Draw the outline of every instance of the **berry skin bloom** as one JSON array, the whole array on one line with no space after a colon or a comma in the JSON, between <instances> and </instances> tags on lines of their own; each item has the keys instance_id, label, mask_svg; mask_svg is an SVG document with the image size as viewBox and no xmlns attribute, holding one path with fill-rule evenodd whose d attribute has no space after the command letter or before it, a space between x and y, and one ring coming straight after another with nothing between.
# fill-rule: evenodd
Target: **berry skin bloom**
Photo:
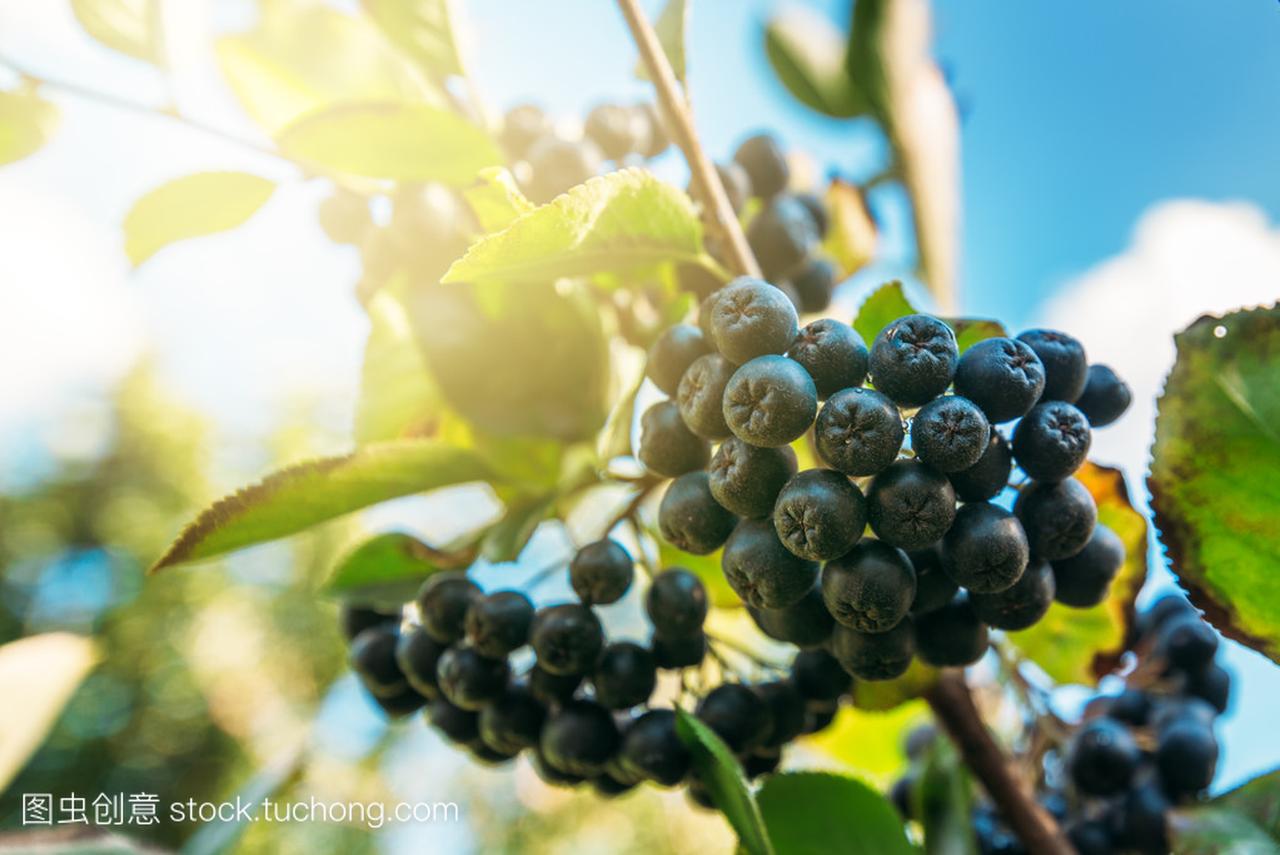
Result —
<instances>
[{"instance_id":1,"label":"berry skin bloom","mask_svg":"<svg viewBox=\"0 0 1280 855\"><path fill-rule=\"evenodd\" d=\"M713 441L725 439L731 434L725 419L723 405L726 386L736 370L733 364L718 354L706 354L693 362L680 380L677 395L677 401L681 415L689 429L698 436Z\"/></svg>"},{"instance_id":2,"label":"berry skin bloom","mask_svg":"<svg viewBox=\"0 0 1280 855\"><path fill-rule=\"evenodd\" d=\"M689 367L697 358L711 352L711 345L700 329L692 324L676 324L666 329L651 346L647 357L646 374L660 390L669 395L676 394L680 380Z\"/></svg>"},{"instance_id":3,"label":"berry skin bloom","mask_svg":"<svg viewBox=\"0 0 1280 855\"><path fill-rule=\"evenodd\" d=\"M603 628L591 608L578 604L561 604L542 608L536 613L531 631L531 644L536 654L538 666L550 674L564 676L581 675L590 672L604 644Z\"/></svg>"},{"instance_id":4,"label":"berry skin bloom","mask_svg":"<svg viewBox=\"0 0 1280 855\"><path fill-rule=\"evenodd\" d=\"M801 270L817 246L820 239L813 219L805 205L792 196L780 195L770 200L752 220L747 231L748 241L766 277L775 282L789 278Z\"/></svg>"},{"instance_id":5,"label":"berry skin bloom","mask_svg":"<svg viewBox=\"0 0 1280 855\"><path fill-rule=\"evenodd\" d=\"M940 472L949 473L962 471L976 464L989 444L991 433L990 424L980 408L969 399L956 395L940 396L924 405L912 419L911 434L913 448L918 458Z\"/></svg>"},{"instance_id":6,"label":"berry skin bloom","mask_svg":"<svg viewBox=\"0 0 1280 855\"><path fill-rule=\"evenodd\" d=\"M702 582L695 574L684 568L675 567L663 571L656 576L646 595L645 609L657 635L668 638L688 638L700 634L709 608L707 593Z\"/></svg>"},{"instance_id":7,"label":"berry skin bloom","mask_svg":"<svg viewBox=\"0 0 1280 855\"><path fill-rule=\"evenodd\" d=\"M1060 401L1050 401L1036 406L1020 421L1014 430L1012 448L1019 466L1032 478L1042 481L1060 481L1072 475L1085 462L1091 443L1091 429L1083 413L1071 404Z\"/></svg>"},{"instance_id":8,"label":"berry skin bloom","mask_svg":"<svg viewBox=\"0 0 1280 855\"><path fill-rule=\"evenodd\" d=\"M1022 489L1014 505L1014 512L1022 524L1032 553L1041 558L1053 561L1069 558L1083 550L1092 536L1097 520L1097 508L1093 497L1079 481L1072 478L1064 481L1047 483L1033 482Z\"/></svg>"},{"instance_id":9,"label":"berry skin bloom","mask_svg":"<svg viewBox=\"0 0 1280 855\"><path fill-rule=\"evenodd\" d=\"M584 605L603 605L615 602L625 594L631 584L634 573L634 565L630 554L616 541L608 538L582 546L570 563L570 584Z\"/></svg>"},{"instance_id":10,"label":"berry skin bloom","mask_svg":"<svg viewBox=\"0 0 1280 855\"><path fill-rule=\"evenodd\" d=\"M709 444L689 430L682 417L676 404L669 400L658 402L649 407L641 417L641 436L637 457L647 470L666 477L676 477L702 468L707 465L710 454Z\"/></svg>"},{"instance_id":11,"label":"berry skin bloom","mask_svg":"<svg viewBox=\"0 0 1280 855\"><path fill-rule=\"evenodd\" d=\"M1030 347L1040 359L1044 369L1045 382L1041 400L1072 402L1078 399L1087 382L1088 362L1083 346L1077 339L1059 330L1034 329L1019 334L1016 338Z\"/></svg>"},{"instance_id":12,"label":"berry skin bloom","mask_svg":"<svg viewBox=\"0 0 1280 855\"><path fill-rule=\"evenodd\" d=\"M766 201L785 190L790 180L790 168L784 152L775 137L770 134L762 133L749 137L740 144L734 155L734 161L742 166L749 175L755 194Z\"/></svg>"},{"instance_id":13,"label":"berry skin bloom","mask_svg":"<svg viewBox=\"0 0 1280 855\"><path fill-rule=\"evenodd\" d=\"M771 514L780 491L796 472L797 464L794 451L790 447L764 448L750 445L735 437L730 437L719 446L708 468L709 484L713 497L724 507L738 516L749 518L761 518Z\"/></svg>"},{"instance_id":14,"label":"berry skin bloom","mask_svg":"<svg viewBox=\"0 0 1280 855\"><path fill-rule=\"evenodd\" d=\"M998 424L1023 416L1039 401L1045 386L1045 371L1040 359L1030 345L1017 339L993 338L979 342L968 349L959 359L954 380L956 393L970 399L982 409L991 423Z\"/></svg>"},{"instance_id":15,"label":"berry skin bloom","mask_svg":"<svg viewBox=\"0 0 1280 855\"><path fill-rule=\"evenodd\" d=\"M877 537L894 546L909 550L923 549L937 542L951 527L956 515L956 495L947 477L919 461L902 460L894 463L874 478L867 494L869 522Z\"/></svg>"},{"instance_id":16,"label":"berry skin bloom","mask_svg":"<svg viewBox=\"0 0 1280 855\"><path fill-rule=\"evenodd\" d=\"M955 581L973 593L991 594L1008 589L1021 578L1028 565L1030 553L1027 537L1017 518L998 506L983 502L965 503L943 541L944 566Z\"/></svg>"},{"instance_id":17,"label":"berry skin bloom","mask_svg":"<svg viewBox=\"0 0 1280 855\"><path fill-rule=\"evenodd\" d=\"M838 624L831 640L831 652L848 674L856 679L869 681L892 680L904 674L910 666L915 654L915 645L912 621L908 617L891 630L881 633L866 633Z\"/></svg>"},{"instance_id":18,"label":"berry skin bloom","mask_svg":"<svg viewBox=\"0 0 1280 855\"><path fill-rule=\"evenodd\" d=\"M959 591L941 608L918 615L913 620L916 650L923 661L936 667L962 667L978 661L985 654L988 644L989 631L973 608L972 599L966 592Z\"/></svg>"},{"instance_id":19,"label":"berry skin bloom","mask_svg":"<svg viewBox=\"0 0 1280 855\"><path fill-rule=\"evenodd\" d=\"M508 590L491 593L473 602L466 615L466 636L468 643L482 655L492 658L501 658L526 644L535 609L527 595L519 591Z\"/></svg>"},{"instance_id":20,"label":"berry skin bloom","mask_svg":"<svg viewBox=\"0 0 1280 855\"><path fill-rule=\"evenodd\" d=\"M1122 416L1132 402L1132 390L1109 366L1099 364L1089 366L1085 388L1074 404L1086 415L1091 426L1095 428L1103 427L1112 423Z\"/></svg>"},{"instance_id":21,"label":"berry skin bloom","mask_svg":"<svg viewBox=\"0 0 1280 855\"><path fill-rule=\"evenodd\" d=\"M463 571L448 571L430 576L424 583L416 597L423 627L432 638L447 644L461 639L465 633L465 619L470 606L483 595L481 589L468 579Z\"/></svg>"},{"instance_id":22,"label":"berry skin bloom","mask_svg":"<svg viewBox=\"0 0 1280 855\"><path fill-rule=\"evenodd\" d=\"M988 500L997 496L1007 487L1013 464L1012 452L1008 442L1001 433L993 428L981 457L970 467L948 475L959 500L967 502Z\"/></svg>"},{"instance_id":23,"label":"berry skin bloom","mask_svg":"<svg viewBox=\"0 0 1280 855\"><path fill-rule=\"evenodd\" d=\"M871 376L876 388L902 407L917 407L943 393L952 382L959 356L954 332L943 322L930 316L917 314L903 317L889 324L877 336L871 347L869 363Z\"/></svg>"},{"instance_id":24,"label":"berry skin bloom","mask_svg":"<svg viewBox=\"0 0 1280 855\"><path fill-rule=\"evenodd\" d=\"M828 469L811 469L796 475L781 489L773 514L773 521L778 535L785 547L799 557L817 561L824 561L837 558L846 553L862 535L866 522L865 500L860 490L842 473Z\"/></svg>"},{"instance_id":25,"label":"berry skin bloom","mask_svg":"<svg viewBox=\"0 0 1280 855\"><path fill-rule=\"evenodd\" d=\"M838 391L828 399L819 414L815 424L815 442L818 454L827 464L849 475L864 476L877 474L894 462L901 450L905 432L897 406L879 391L858 387Z\"/></svg>"},{"instance_id":26,"label":"berry skin bloom","mask_svg":"<svg viewBox=\"0 0 1280 855\"><path fill-rule=\"evenodd\" d=\"M914 568L904 552L880 541L867 540L858 544L840 559L828 562L823 569L821 581L823 599L837 623L864 633L880 633L889 631L905 618L915 597L916 583Z\"/></svg>"},{"instance_id":27,"label":"berry skin bloom","mask_svg":"<svg viewBox=\"0 0 1280 855\"><path fill-rule=\"evenodd\" d=\"M764 447L776 447L788 444L803 435L814 422L817 411L817 394L813 381L800 364L784 356L769 355L755 358L741 366L733 375L725 390L723 402L724 419L735 436L749 444Z\"/></svg>"},{"instance_id":28,"label":"berry skin bloom","mask_svg":"<svg viewBox=\"0 0 1280 855\"><path fill-rule=\"evenodd\" d=\"M1099 523L1095 525L1092 534L1082 550L1073 556L1053 561L1052 566L1054 572L1057 601L1073 608L1088 608L1101 603L1106 597L1110 585L1125 561L1125 547L1119 537L1108 527Z\"/></svg>"},{"instance_id":29,"label":"berry skin bloom","mask_svg":"<svg viewBox=\"0 0 1280 855\"><path fill-rule=\"evenodd\" d=\"M869 357L866 345L850 325L828 318L824 318L812 322L801 329L786 354L803 366L813 379L820 399L825 399L843 389L861 386L866 377Z\"/></svg>"},{"instance_id":30,"label":"berry skin bloom","mask_svg":"<svg viewBox=\"0 0 1280 855\"><path fill-rule=\"evenodd\" d=\"M733 530L737 521L736 517L717 503L710 490L708 474L703 471L695 471L675 479L668 487L659 505L658 518L660 533L669 543L686 552L694 554L709 554L722 546Z\"/></svg>"},{"instance_id":31,"label":"berry skin bloom","mask_svg":"<svg viewBox=\"0 0 1280 855\"><path fill-rule=\"evenodd\" d=\"M710 323L712 340L720 353L728 360L739 365L759 356L784 353L796 337L798 330L798 320L795 308L783 292L764 280L744 276L734 280L719 292L711 311Z\"/></svg>"},{"instance_id":32,"label":"berry skin bloom","mask_svg":"<svg viewBox=\"0 0 1280 855\"><path fill-rule=\"evenodd\" d=\"M796 556L782 544L771 521L766 520L741 520L727 541L722 556L722 567L727 581L746 605L757 608L782 608L796 603L813 587L819 568L817 563Z\"/></svg>"},{"instance_id":33,"label":"berry skin bloom","mask_svg":"<svg viewBox=\"0 0 1280 855\"><path fill-rule=\"evenodd\" d=\"M1053 570L1047 561L1032 561L1018 580L1010 587L994 593L974 593L971 598L975 611L981 620L990 627L1007 631L1015 631L1029 628L1039 622L1053 603L1056 588Z\"/></svg>"}]
</instances>

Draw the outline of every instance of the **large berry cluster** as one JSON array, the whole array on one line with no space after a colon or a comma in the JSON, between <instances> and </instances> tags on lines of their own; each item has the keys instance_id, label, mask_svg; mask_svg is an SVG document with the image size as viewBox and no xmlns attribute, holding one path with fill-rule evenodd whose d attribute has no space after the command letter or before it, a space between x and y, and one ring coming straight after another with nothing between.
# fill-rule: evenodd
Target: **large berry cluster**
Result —
<instances>
[{"instance_id":1,"label":"large berry cluster","mask_svg":"<svg viewBox=\"0 0 1280 855\"><path fill-rule=\"evenodd\" d=\"M650 351L647 376L670 397L644 412L638 458L653 473L674 478L658 509L662 537L686 553L707 554L721 548L724 576L767 635L805 647L825 647L856 679L883 680L902 675L916 656L934 666L961 666L977 661L987 648L988 627L1016 631L1037 623L1055 599L1071 607L1089 607L1102 601L1125 556L1119 537L1099 522L1090 492L1072 476L1086 460L1093 428L1111 423L1129 406L1130 390L1106 366L1089 366L1081 343L1064 333L1044 329L980 341L961 355L951 326L920 313L899 318L881 329L869 349L850 325L824 318L799 329L796 310L780 289L760 279L741 277L704 300L698 325L681 324L666 330ZM790 445L807 437L825 467L799 471ZM1015 463L1028 477L1010 511L994 501L1006 490ZM1016 420L1010 440L997 427Z\"/></svg>"},{"instance_id":2,"label":"large berry cluster","mask_svg":"<svg viewBox=\"0 0 1280 855\"><path fill-rule=\"evenodd\" d=\"M1218 638L1184 597L1172 594L1156 602L1139 620L1137 644L1138 664L1128 675L1122 692L1097 696L1086 708L1085 720L1063 745L1046 757L1038 801L1053 814L1080 855L1107 855L1118 851L1159 854L1169 852L1167 825L1169 810L1204 793L1213 779L1219 752L1213 728L1215 719L1228 708L1231 675L1215 661ZM973 825L983 855L1020 855L1025 851L993 807L983 804L975 810ZM914 816L914 773L907 774L893 789L894 801L907 818ZM917 755L927 739L923 731L908 740L909 755Z\"/></svg>"}]
</instances>

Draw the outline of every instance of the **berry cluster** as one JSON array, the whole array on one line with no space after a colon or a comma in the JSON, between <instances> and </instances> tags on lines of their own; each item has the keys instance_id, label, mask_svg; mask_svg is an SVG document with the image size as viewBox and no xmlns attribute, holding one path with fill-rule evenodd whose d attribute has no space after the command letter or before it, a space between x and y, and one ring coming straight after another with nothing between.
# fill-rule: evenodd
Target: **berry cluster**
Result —
<instances>
[{"instance_id":1,"label":"berry cluster","mask_svg":"<svg viewBox=\"0 0 1280 855\"><path fill-rule=\"evenodd\" d=\"M1086 718L1064 746L1048 755L1038 801L1057 819L1080 855L1106 855L1118 851L1158 854L1169 852L1166 824L1168 811L1201 795L1211 783L1219 755L1213 728L1215 718L1227 709L1231 680L1229 673L1214 661L1218 638L1184 597L1172 594L1156 602L1139 620L1138 665L1128 676L1122 692L1096 697L1086 708ZM972 820L983 855L1018 855L1025 852L993 807L981 804ZM905 817L914 816L912 772L894 785L893 798ZM908 754L915 761L929 737L922 731L908 740Z\"/></svg>"},{"instance_id":2,"label":"berry cluster","mask_svg":"<svg viewBox=\"0 0 1280 855\"><path fill-rule=\"evenodd\" d=\"M854 678L883 681L903 674L915 656L934 666L962 666L977 661L987 648L988 629L1021 630L1036 624L1054 600L1076 608L1101 603L1125 556L1121 540L1098 520L1089 490L1071 476L1086 460L1093 428L1113 422L1129 406L1130 390L1106 366L1089 366L1081 343L1065 333L1043 329L979 342L961 355L951 326L919 313L897 319L880 331L869 349L850 325L824 318L799 329L796 310L781 290L762 280L742 276L703 301L698 325L674 325L657 340L649 354L648 377L670 397L644 412L638 458L651 472L674 479L662 499L657 519L664 539L685 552L707 555L722 547L722 572L767 635L805 647L825 646ZM807 437L826 467L799 471L791 444ZM1028 477L1010 511L992 501L1006 490L1015 463ZM1017 420L1009 440L996 427Z\"/></svg>"}]
</instances>

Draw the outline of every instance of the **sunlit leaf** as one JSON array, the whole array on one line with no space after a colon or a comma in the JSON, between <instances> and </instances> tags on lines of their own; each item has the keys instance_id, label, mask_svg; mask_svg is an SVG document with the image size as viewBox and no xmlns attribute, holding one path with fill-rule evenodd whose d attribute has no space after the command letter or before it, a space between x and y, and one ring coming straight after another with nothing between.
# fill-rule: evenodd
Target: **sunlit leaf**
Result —
<instances>
[{"instance_id":1,"label":"sunlit leaf","mask_svg":"<svg viewBox=\"0 0 1280 855\"><path fill-rule=\"evenodd\" d=\"M108 48L156 65L163 65L163 44L159 18L160 12L160 0L71 0L71 8L77 20L89 36Z\"/></svg>"},{"instance_id":2,"label":"sunlit leaf","mask_svg":"<svg viewBox=\"0 0 1280 855\"><path fill-rule=\"evenodd\" d=\"M475 215L482 231L486 233L499 231L507 227L519 217L532 211L536 206L523 195L510 171L502 167L491 167L480 171L474 183L462 189L463 196Z\"/></svg>"},{"instance_id":3,"label":"sunlit leaf","mask_svg":"<svg viewBox=\"0 0 1280 855\"><path fill-rule=\"evenodd\" d=\"M862 192L858 187L837 177L831 181L825 194L825 199L830 218L830 225L823 242L823 251L834 260L838 267L840 280L847 279L873 260L878 240L878 230L869 210Z\"/></svg>"},{"instance_id":4,"label":"sunlit leaf","mask_svg":"<svg viewBox=\"0 0 1280 855\"><path fill-rule=\"evenodd\" d=\"M449 0L361 0L361 5L390 41L403 51L423 72L433 78L462 74L463 70L456 44Z\"/></svg>"},{"instance_id":5,"label":"sunlit leaf","mask_svg":"<svg viewBox=\"0 0 1280 855\"><path fill-rule=\"evenodd\" d=\"M378 179L401 181L439 181L460 187L474 180L480 170L503 163L503 157L488 135L469 121L450 110L429 105L385 102L377 103L348 103L305 115L282 131L278 139L281 150L288 156L320 170Z\"/></svg>"},{"instance_id":6,"label":"sunlit leaf","mask_svg":"<svg viewBox=\"0 0 1280 855\"><path fill-rule=\"evenodd\" d=\"M682 709L676 708L677 732L692 754L694 771L737 834L742 848L751 855L772 855L773 851L759 808L747 786L741 766L721 738L695 717Z\"/></svg>"},{"instance_id":7,"label":"sunlit leaf","mask_svg":"<svg viewBox=\"0 0 1280 855\"><path fill-rule=\"evenodd\" d=\"M869 347L879 332L896 319L918 311L906 297L900 282L894 281L882 285L869 295L862 304L853 323L854 328L864 340Z\"/></svg>"},{"instance_id":8,"label":"sunlit leaf","mask_svg":"<svg viewBox=\"0 0 1280 855\"><path fill-rule=\"evenodd\" d=\"M7 164L24 158L36 152L46 143L57 127L59 116L56 106L42 98L33 91L24 89L15 91L0 92L0 165Z\"/></svg>"},{"instance_id":9,"label":"sunlit leaf","mask_svg":"<svg viewBox=\"0 0 1280 855\"><path fill-rule=\"evenodd\" d=\"M835 852L851 855L901 855L918 851L907 839L904 826L895 809L883 795L855 778L823 772L795 772L770 776L758 794L757 799L769 837L778 853L789 855L824 855Z\"/></svg>"},{"instance_id":10,"label":"sunlit leaf","mask_svg":"<svg viewBox=\"0 0 1280 855\"><path fill-rule=\"evenodd\" d=\"M1107 597L1101 604L1087 609L1075 609L1055 602L1042 620L1028 630L1008 634L1023 653L1058 683L1092 684L1116 667L1134 619L1134 601L1147 575L1147 526L1144 516L1132 507L1123 473L1118 469L1087 463L1075 475L1093 496L1098 507L1098 522L1111 528L1125 544L1126 560L1112 584Z\"/></svg>"},{"instance_id":11,"label":"sunlit leaf","mask_svg":"<svg viewBox=\"0 0 1280 855\"><path fill-rule=\"evenodd\" d=\"M422 354L416 343L404 306L395 295L399 289L392 283L375 295L366 307L371 325L364 352L359 396L356 405L354 430L356 443L362 444L408 436L429 434L439 414L442 397L428 370Z\"/></svg>"},{"instance_id":12,"label":"sunlit leaf","mask_svg":"<svg viewBox=\"0 0 1280 855\"><path fill-rule=\"evenodd\" d=\"M908 701L888 711L871 711L859 709L851 705L842 705L831 725L804 739L804 744L830 757L875 783L886 787L901 774L907 763L904 747L906 734L929 716L928 710L923 700Z\"/></svg>"},{"instance_id":13,"label":"sunlit leaf","mask_svg":"<svg viewBox=\"0 0 1280 855\"><path fill-rule=\"evenodd\" d=\"M259 176L237 172L204 172L178 178L148 192L136 201L124 219L125 250L132 264L137 266L168 245L178 241L234 229L244 223L266 203L276 188L275 183Z\"/></svg>"},{"instance_id":14,"label":"sunlit leaf","mask_svg":"<svg viewBox=\"0 0 1280 855\"><path fill-rule=\"evenodd\" d=\"M351 603L379 607L398 607L409 600L427 577L440 570L466 568L474 558L474 549L448 552L436 549L407 533L389 532L369 538L342 557L322 587L325 593Z\"/></svg>"},{"instance_id":15,"label":"sunlit leaf","mask_svg":"<svg viewBox=\"0 0 1280 855\"><path fill-rule=\"evenodd\" d=\"M309 527L386 500L456 484L500 478L475 451L455 447L437 440L418 439L369 444L345 455L308 461L278 470L261 481L221 499L200 513L184 530L153 567L152 571L205 559L294 534Z\"/></svg>"},{"instance_id":16,"label":"sunlit leaf","mask_svg":"<svg viewBox=\"0 0 1280 855\"><path fill-rule=\"evenodd\" d=\"M1173 855L1280 855L1280 771L1273 771L1252 780L1231 791L1218 796L1208 803L1180 808L1172 812L1168 824Z\"/></svg>"},{"instance_id":17,"label":"sunlit leaf","mask_svg":"<svg viewBox=\"0 0 1280 855\"><path fill-rule=\"evenodd\" d=\"M92 639L69 633L56 632L25 637L0 646L0 697L7 699L0 707L0 790L4 790L44 739L78 686L99 659Z\"/></svg>"},{"instance_id":18,"label":"sunlit leaf","mask_svg":"<svg viewBox=\"0 0 1280 855\"><path fill-rule=\"evenodd\" d=\"M1280 663L1280 593L1275 584L1276 567L1280 565L1280 348L1280 306L1235 312L1221 318L1203 317L1176 336L1178 356L1160 400L1149 485L1155 525L1176 574L1211 623L1223 633Z\"/></svg>"},{"instance_id":19,"label":"sunlit leaf","mask_svg":"<svg viewBox=\"0 0 1280 855\"><path fill-rule=\"evenodd\" d=\"M686 54L686 39L689 8L689 0L667 0L654 25L655 32L677 80L684 81L687 75ZM650 79L648 70L643 60L638 60L635 67L635 73L638 78L646 80Z\"/></svg>"},{"instance_id":20,"label":"sunlit leaf","mask_svg":"<svg viewBox=\"0 0 1280 855\"><path fill-rule=\"evenodd\" d=\"M694 204L684 192L640 169L623 169L591 180L512 222L508 228L479 240L445 273L444 282L515 281L544 281L556 278L629 270L669 262L700 261L702 229Z\"/></svg>"},{"instance_id":21,"label":"sunlit leaf","mask_svg":"<svg viewBox=\"0 0 1280 855\"><path fill-rule=\"evenodd\" d=\"M765 45L766 55L776 75L789 92L800 102L824 115L839 118L850 118L867 113L868 105L865 97L845 67L845 38L828 18L806 7L792 6L770 20L765 28Z\"/></svg>"},{"instance_id":22,"label":"sunlit leaf","mask_svg":"<svg viewBox=\"0 0 1280 855\"><path fill-rule=\"evenodd\" d=\"M959 318L942 318L946 323L951 326L956 336L959 352L963 354L969 347L981 341L995 337L1007 337L1008 333L1004 326L998 321L987 319Z\"/></svg>"}]
</instances>

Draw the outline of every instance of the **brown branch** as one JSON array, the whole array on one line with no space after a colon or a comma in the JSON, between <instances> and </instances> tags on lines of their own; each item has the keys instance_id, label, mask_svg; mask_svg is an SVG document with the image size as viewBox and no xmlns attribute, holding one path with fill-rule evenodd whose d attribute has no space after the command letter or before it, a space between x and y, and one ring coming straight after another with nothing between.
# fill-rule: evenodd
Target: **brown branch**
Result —
<instances>
[{"instance_id":1,"label":"brown branch","mask_svg":"<svg viewBox=\"0 0 1280 855\"><path fill-rule=\"evenodd\" d=\"M1009 826L1030 852L1040 855L1075 855L1075 851L1052 816L1037 803L1026 784L1017 774L1011 762L996 744L981 718L961 671L948 670L942 673L935 684L926 692L925 697L939 722L951 737L969 768L982 784Z\"/></svg>"},{"instance_id":2,"label":"brown branch","mask_svg":"<svg viewBox=\"0 0 1280 855\"><path fill-rule=\"evenodd\" d=\"M636 0L617 0L656 90L677 145L682 151L691 171L694 186L714 227L725 238L732 265L737 273L759 277L761 272L740 225L719 175L698 139L689 103L652 26Z\"/></svg>"}]
</instances>

